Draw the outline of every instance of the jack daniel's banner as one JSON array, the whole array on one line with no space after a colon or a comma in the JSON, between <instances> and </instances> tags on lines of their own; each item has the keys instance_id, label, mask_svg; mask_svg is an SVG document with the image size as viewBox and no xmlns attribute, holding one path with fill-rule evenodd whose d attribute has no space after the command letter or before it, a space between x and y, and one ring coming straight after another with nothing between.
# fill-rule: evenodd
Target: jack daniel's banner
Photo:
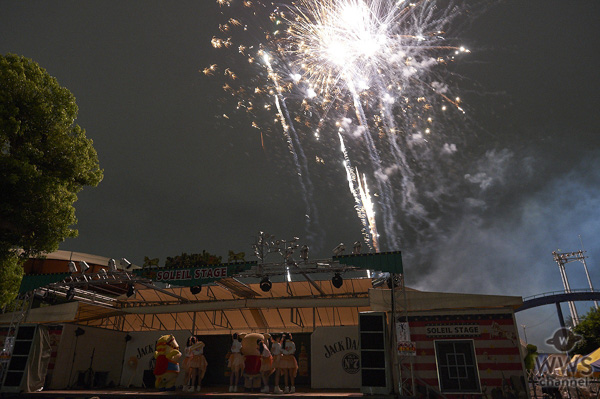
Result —
<instances>
[{"instance_id":1,"label":"jack daniel's banner","mask_svg":"<svg viewBox=\"0 0 600 399\"><path fill-rule=\"evenodd\" d=\"M313 333L311 337L311 388L360 388L360 352L357 326L346 326L342 327L318 327Z\"/></svg>"}]
</instances>

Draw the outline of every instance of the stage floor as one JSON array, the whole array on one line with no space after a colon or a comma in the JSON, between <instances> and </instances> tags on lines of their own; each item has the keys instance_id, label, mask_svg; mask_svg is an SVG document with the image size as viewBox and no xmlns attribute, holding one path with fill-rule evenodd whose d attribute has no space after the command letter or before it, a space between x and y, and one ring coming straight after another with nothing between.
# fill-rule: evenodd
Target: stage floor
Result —
<instances>
[{"instance_id":1,"label":"stage floor","mask_svg":"<svg viewBox=\"0 0 600 399\"><path fill-rule=\"evenodd\" d=\"M226 388L222 389L210 387L203 388L201 392L190 393L179 390L175 391L163 392L147 389L121 389L75 390L52 390L28 393L12 394L4 393L2 397L7 398L52 399L89 399L93 398L104 399L120 399L124 398L131 399L141 399L162 397L183 398L213 397L220 399L233 398L231 399L258 398L280 398L282 397L291 399L296 398L360 398L364 397L376 399L390 399L394 397L393 395L364 395L358 391L354 390L329 390L297 389L297 392L290 394L279 394L254 392L248 391L244 392L230 393Z\"/></svg>"}]
</instances>

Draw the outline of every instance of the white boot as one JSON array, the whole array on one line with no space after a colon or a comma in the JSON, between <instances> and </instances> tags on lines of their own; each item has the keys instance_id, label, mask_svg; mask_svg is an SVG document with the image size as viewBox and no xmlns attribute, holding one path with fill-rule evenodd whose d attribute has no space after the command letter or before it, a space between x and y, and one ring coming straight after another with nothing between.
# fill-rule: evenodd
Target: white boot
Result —
<instances>
[{"instance_id":1,"label":"white boot","mask_svg":"<svg viewBox=\"0 0 600 399\"><path fill-rule=\"evenodd\" d=\"M296 391L295 390L295 386L291 386L290 389L290 393L295 393Z\"/></svg>"},{"instance_id":2,"label":"white boot","mask_svg":"<svg viewBox=\"0 0 600 399\"><path fill-rule=\"evenodd\" d=\"M284 389L284 393L286 394L290 392L289 389L289 388L287 385Z\"/></svg>"},{"instance_id":3,"label":"white boot","mask_svg":"<svg viewBox=\"0 0 600 399\"><path fill-rule=\"evenodd\" d=\"M261 390L262 393L269 393L270 390L268 385L265 385Z\"/></svg>"},{"instance_id":4,"label":"white boot","mask_svg":"<svg viewBox=\"0 0 600 399\"><path fill-rule=\"evenodd\" d=\"M277 384L274 388L273 393L276 394L282 394L283 392L279 386Z\"/></svg>"}]
</instances>

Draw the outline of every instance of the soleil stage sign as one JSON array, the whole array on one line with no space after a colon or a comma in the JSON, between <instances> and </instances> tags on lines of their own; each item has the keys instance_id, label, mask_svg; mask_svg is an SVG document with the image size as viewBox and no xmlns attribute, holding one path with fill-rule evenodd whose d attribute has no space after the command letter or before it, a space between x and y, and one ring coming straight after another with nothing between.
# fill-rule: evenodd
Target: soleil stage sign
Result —
<instances>
[{"instance_id":1,"label":"soleil stage sign","mask_svg":"<svg viewBox=\"0 0 600 399\"><path fill-rule=\"evenodd\" d=\"M249 269L257 263L255 262L245 262L243 263L235 263L208 265L186 268L160 268L154 267L135 270L133 273L140 276L152 279L153 281L166 283L178 286L195 286L204 284L228 277L232 277L241 272Z\"/></svg>"}]
</instances>

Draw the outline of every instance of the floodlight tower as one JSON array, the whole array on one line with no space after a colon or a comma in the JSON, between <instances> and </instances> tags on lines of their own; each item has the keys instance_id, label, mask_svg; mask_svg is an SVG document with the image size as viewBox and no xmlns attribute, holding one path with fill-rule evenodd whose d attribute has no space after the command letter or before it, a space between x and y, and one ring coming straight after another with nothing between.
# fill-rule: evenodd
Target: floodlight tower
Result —
<instances>
[{"instance_id":1,"label":"floodlight tower","mask_svg":"<svg viewBox=\"0 0 600 399\"><path fill-rule=\"evenodd\" d=\"M593 291L593 286L589 274L586 262L586 257L583 250L580 250L575 252L561 253L554 251L552 252L554 260L557 262L565 290L566 294L572 292L568 280L565 268L565 265L570 262L579 261L583 264L590 290ZM579 317L575 305L573 301L568 301L568 304L572 319L575 326L579 323ZM594 301L596 308L598 308L598 302Z\"/></svg>"}]
</instances>

